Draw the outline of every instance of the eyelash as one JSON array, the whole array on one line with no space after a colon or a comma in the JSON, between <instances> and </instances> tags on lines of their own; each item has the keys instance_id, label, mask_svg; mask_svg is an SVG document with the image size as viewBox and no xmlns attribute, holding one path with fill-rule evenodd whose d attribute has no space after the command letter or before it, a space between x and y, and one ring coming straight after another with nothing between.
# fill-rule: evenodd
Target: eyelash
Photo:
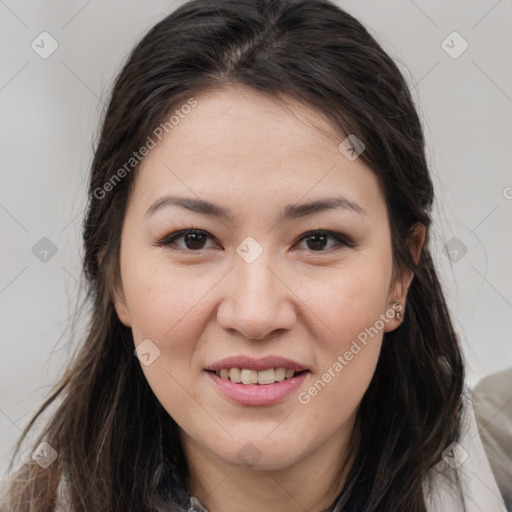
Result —
<instances>
[{"instance_id":1,"label":"eyelash","mask_svg":"<svg viewBox=\"0 0 512 512\"><path fill-rule=\"evenodd\" d=\"M156 243L156 245L168 248L172 250L179 250L192 253L200 253L208 249L203 249L193 250L175 246L174 242L179 239L182 238L188 234L196 233L197 234L203 234L210 238L213 238L206 231L193 228L180 230L165 236ZM354 244L346 240L339 234L331 231L323 230L314 230L304 233L297 241L297 243L301 242L306 239L311 238L316 235L321 235L329 237L335 240L340 247L354 247ZM333 247L323 250L310 250L311 252L315 253L330 252L332 249L339 250Z\"/></svg>"}]
</instances>

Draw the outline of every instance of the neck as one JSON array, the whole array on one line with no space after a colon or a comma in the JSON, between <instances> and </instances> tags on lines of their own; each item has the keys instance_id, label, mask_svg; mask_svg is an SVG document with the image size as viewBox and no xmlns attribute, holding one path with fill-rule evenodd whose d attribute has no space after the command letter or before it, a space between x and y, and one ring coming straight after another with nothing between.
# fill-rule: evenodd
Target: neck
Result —
<instances>
[{"instance_id":1,"label":"neck","mask_svg":"<svg viewBox=\"0 0 512 512\"><path fill-rule=\"evenodd\" d=\"M199 499L209 512L223 512L227 510L244 510L244 512L259 512L263 509L269 512L283 511L302 512L306 510L313 512L322 512L330 507L342 490L354 460L356 450L350 450L354 438L352 434L354 427L353 422L350 429L340 429L324 443L302 459L287 467L269 470L246 467L229 463L199 444L182 432L182 440L189 467L189 494Z\"/></svg>"}]
</instances>

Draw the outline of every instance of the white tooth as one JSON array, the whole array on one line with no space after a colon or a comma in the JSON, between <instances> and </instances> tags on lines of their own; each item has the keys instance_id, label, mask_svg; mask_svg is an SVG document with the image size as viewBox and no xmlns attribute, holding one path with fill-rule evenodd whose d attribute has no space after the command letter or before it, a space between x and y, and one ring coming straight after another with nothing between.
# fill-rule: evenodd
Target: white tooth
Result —
<instances>
[{"instance_id":1,"label":"white tooth","mask_svg":"<svg viewBox=\"0 0 512 512\"><path fill-rule=\"evenodd\" d=\"M225 379L227 379L229 376L229 370L227 369L221 369L220 372L220 376Z\"/></svg>"},{"instance_id":2,"label":"white tooth","mask_svg":"<svg viewBox=\"0 0 512 512\"><path fill-rule=\"evenodd\" d=\"M231 368L229 371L229 377L232 382L236 383L240 383L241 381L241 370L238 368Z\"/></svg>"},{"instance_id":3,"label":"white tooth","mask_svg":"<svg viewBox=\"0 0 512 512\"><path fill-rule=\"evenodd\" d=\"M274 370L273 368L257 372L257 379L259 384L272 384L275 382L274 377Z\"/></svg>"},{"instance_id":4,"label":"white tooth","mask_svg":"<svg viewBox=\"0 0 512 512\"><path fill-rule=\"evenodd\" d=\"M285 379L285 375L286 371L285 368L275 368L274 371L274 378L276 382L282 381Z\"/></svg>"},{"instance_id":5,"label":"white tooth","mask_svg":"<svg viewBox=\"0 0 512 512\"><path fill-rule=\"evenodd\" d=\"M291 369L286 369L285 373L285 377L288 378L292 378L295 373L295 371Z\"/></svg>"},{"instance_id":6,"label":"white tooth","mask_svg":"<svg viewBox=\"0 0 512 512\"><path fill-rule=\"evenodd\" d=\"M244 384L255 384L259 381L257 376L258 372L256 370L242 369L241 372L241 382Z\"/></svg>"}]
</instances>

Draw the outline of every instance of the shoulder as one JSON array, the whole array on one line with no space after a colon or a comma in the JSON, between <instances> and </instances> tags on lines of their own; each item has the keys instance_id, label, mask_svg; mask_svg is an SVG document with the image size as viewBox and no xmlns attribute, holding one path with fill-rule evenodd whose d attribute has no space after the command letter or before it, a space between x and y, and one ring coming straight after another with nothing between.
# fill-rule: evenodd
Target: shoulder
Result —
<instances>
[{"instance_id":1,"label":"shoulder","mask_svg":"<svg viewBox=\"0 0 512 512\"><path fill-rule=\"evenodd\" d=\"M457 442L453 442L443 450L442 459L431 471L425 485L425 496L428 512L461 512L481 510L496 512L506 512L505 506L481 441L476 421L470 392L466 391L463 398L463 407L460 436Z\"/></svg>"},{"instance_id":2,"label":"shoulder","mask_svg":"<svg viewBox=\"0 0 512 512\"><path fill-rule=\"evenodd\" d=\"M476 420L484 449L508 510L512 510L512 368L487 376L478 383L474 389L472 396Z\"/></svg>"}]
</instances>

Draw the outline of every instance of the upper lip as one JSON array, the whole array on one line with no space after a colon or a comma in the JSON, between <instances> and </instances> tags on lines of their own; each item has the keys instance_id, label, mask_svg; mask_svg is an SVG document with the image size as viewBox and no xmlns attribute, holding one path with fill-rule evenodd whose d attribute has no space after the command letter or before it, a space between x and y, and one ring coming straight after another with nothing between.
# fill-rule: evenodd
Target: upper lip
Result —
<instances>
[{"instance_id":1,"label":"upper lip","mask_svg":"<svg viewBox=\"0 0 512 512\"><path fill-rule=\"evenodd\" d=\"M255 358L247 356L234 356L222 359L206 367L205 370L211 371L215 371L223 369L235 368L257 370L257 371L264 370L271 368L280 368L291 369L297 372L308 369L306 366L290 359L275 355L271 355L261 358Z\"/></svg>"}]
</instances>

